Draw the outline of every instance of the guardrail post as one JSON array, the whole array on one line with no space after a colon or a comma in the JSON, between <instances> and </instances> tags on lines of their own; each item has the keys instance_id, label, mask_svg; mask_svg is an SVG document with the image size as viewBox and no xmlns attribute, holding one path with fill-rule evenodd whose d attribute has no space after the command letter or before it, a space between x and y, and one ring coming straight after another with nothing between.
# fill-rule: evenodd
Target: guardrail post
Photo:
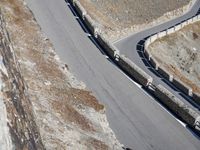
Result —
<instances>
[{"instance_id":1,"label":"guardrail post","mask_svg":"<svg viewBox=\"0 0 200 150\"><path fill-rule=\"evenodd\" d=\"M97 38L99 33L99 29L96 25L94 28L94 33L93 33L95 38Z\"/></svg>"},{"instance_id":2,"label":"guardrail post","mask_svg":"<svg viewBox=\"0 0 200 150\"><path fill-rule=\"evenodd\" d=\"M82 19L85 20L85 15L88 13L84 12L82 14Z\"/></svg>"},{"instance_id":3,"label":"guardrail post","mask_svg":"<svg viewBox=\"0 0 200 150\"><path fill-rule=\"evenodd\" d=\"M75 2L78 0L72 0L73 7L74 5L75 7Z\"/></svg>"},{"instance_id":4,"label":"guardrail post","mask_svg":"<svg viewBox=\"0 0 200 150\"><path fill-rule=\"evenodd\" d=\"M196 130L200 131L200 116L198 117L197 118L195 122L194 126Z\"/></svg>"},{"instance_id":5,"label":"guardrail post","mask_svg":"<svg viewBox=\"0 0 200 150\"><path fill-rule=\"evenodd\" d=\"M119 61L120 54L119 50L115 50L117 51L114 51L114 56L116 61Z\"/></svg>"}]
</instances>

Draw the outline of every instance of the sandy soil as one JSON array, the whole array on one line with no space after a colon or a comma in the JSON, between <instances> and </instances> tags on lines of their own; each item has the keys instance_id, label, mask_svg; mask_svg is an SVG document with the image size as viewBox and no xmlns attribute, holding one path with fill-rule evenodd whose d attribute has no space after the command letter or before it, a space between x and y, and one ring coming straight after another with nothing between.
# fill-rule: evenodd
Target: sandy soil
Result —
<instances>
[{"instance_id":1,"label":"sandy soil","mask_svg":"<svg viewBox=\"0 0 200 150\"><path fill-rule=\"evenodd\" d=\"M94 20L101 24L102 31L109 40L114 41L122 37L138 31L164 21L166 21L177 16L179 16L189 8L187 7L191 4L192 0L135 0L80 0L81 3Z\"/></svg>"},{"instance_id":2,"label":"sandy soil","mask_svg":"<svg viewBox=\"0 0 200 150\"><path fill-rule=\"evenodd\" d=\"M67 64L62 64L57 56L51 43L41 32L40 29L31 13L24 4L23 0L1 0L0 4L6 25L6 29L10 35L11 43L7 42L8 45L1 50L4 60L6 57L5 65L9 75L5 76L4 80L8 85L4 91L7 91L5 101L16 101L15 97L8 91L12 91L20 98L16 105L12 105L16 102L10 103L6 102L9 122L15 122L10 124L10 128L13 132L12 142L20 149L28 149L30 148L26 141L31 139L23 132L36 129L31 135L38 138L32 140L36 143L35 147L39 149L43 149L42 146L47 149L57 149L61 150L68 149L93 149L97 150L106 149L121 149L121 145L116 139L114 134L111 129L110 129L106 118L104 106L98 102L91 92L85 91L85 84L75 79L68 69ZM40 136L43 144L39 143L41 147L37 147L37 139L40 143ZM9 46L11 44L14 51L10 51ZM15 64L19 64L19 69ZM2 35L0 39L4 39ZM9 58L10 55L14 56ZM31 128L28 127L32 124Z\"/></svg>"},{"instance_id":3,"label":"sandy soil","mask_svg":"<svg viewBox=\"0 0 200 150\"><path fill-rule=\"evenodd\" d=\"M172 73L179 78L185 83L191 87L192 87L194 91L200 93L200 43L200 22L199 22L189 25L188 25L188 26L173 34L167 36L161 39L156 41L150 45L148 49L159 62Z\"/></svg>"}]
</instances>

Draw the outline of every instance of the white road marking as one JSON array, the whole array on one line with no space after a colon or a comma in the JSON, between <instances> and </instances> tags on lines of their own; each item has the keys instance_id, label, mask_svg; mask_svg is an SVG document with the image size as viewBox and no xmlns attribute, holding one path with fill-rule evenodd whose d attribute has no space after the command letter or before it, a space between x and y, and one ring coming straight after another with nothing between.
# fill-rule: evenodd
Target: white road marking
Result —
<instances>
[{"instance_id":1,"label":"white road marking","mask_svg":"<svg viewBox=\"0 0 200 150\"><path fill-rule=\"evenodd\" d=\"M176 119L182 126L186 128L187 125L183 122L176 118Z\"/></svg>"},{"instance_id":2,"label":"white road marking","mask_svg":"<svg viewBox=\"0 0 200 150\"><path fill-rule=\"evenodd\" d=\"M91 34L90 33L86 33L87 36L90 37L91 37Z\"/></svg>"},{"instance_id":3,"label":"white road marking","mask_svg":"<svg viewBox=\"0 0 200 150\"><path fill-rule=\"evenodd\" d=\"M132 79L127 75L120 69L119 70L124 76L125 74L126 79L127 78L138 87L141 89L142 89L142 86L143 85L139 84ZM143 91L144 90L142 90L142 91Z\"/></svg>"},{"instance_id":4,"label":"white road marking","mask_svg":"<svg viewBox=\"0 0 200 150\"><path fill-rule=\"evenodd\" d=\"M162 103L157 102L156 104L157 104L171 116L179 122L182 126L186 128L186 124L176 117L175 118L174 114L171 113L166 107L161 104ZM148 97L155 101L155 99L151 96L144 90L142 90Z\"/></svg>"}]
</instances>

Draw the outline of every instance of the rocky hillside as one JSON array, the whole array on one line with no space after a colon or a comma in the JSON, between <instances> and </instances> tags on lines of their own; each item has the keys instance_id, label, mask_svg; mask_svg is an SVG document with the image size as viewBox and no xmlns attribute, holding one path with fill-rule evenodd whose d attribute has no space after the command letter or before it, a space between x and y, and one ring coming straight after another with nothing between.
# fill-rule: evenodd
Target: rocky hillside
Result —
<instances>
[{"instance_id":1,"label":"rocky hillside","mask_svg":"<svg viewBox=\"0 0 200 150\"><path fill-rule=\"evenodd\" d=\"M4 149L8 150L13 148L18 150L33 149L50 149L48 150L57 149L61 150L68 149L79 149L83 150L87 149L91 150L114 149L121 149L121 144L117 141L113 132L109 127L106 117L104 106L98 102L91 92L85 91L85 85L79 81L77 81L69 71L67 64L63 64L59 60L50 41L41 33L40 28L37 24L32 14L25 4L23 0L0 0L1 13L0 24L0 37L1 47L0 45L1 64L0 68L1 72L1 96L0 103L2 104L0 108L1 113L0 127L1 131L0 136L0 149Z\"/></svg>"},{"instance_id":2,"label":"rocky hillside","mask_svg":"<svg viewBox=\"0 0 200 150\"><path fill-rule=\"evenodd\" d=\"M102 25L102 31L109 40L114 41L124 36L126 36L134 32L138 32L138 31L151 26L155 25L164 21L166 21L182 14L189 8L194 0L80 0L81 3L87 11L92 17L95 20Z\"/></svg>"},{"instance_id":3,"label":"rocky hillside","mask_svg":"<svg viewBox=\"0 0 200 150\"><path fill-rule=\"evenodd\" d=\"M161 39L156 41L149 46L150 51L161 64L173 74L179 78L188 85L193 88L194 91L200 93L200 43L200 21L195 23L187 26L175 33L167 36Z\"/></svg>"}]
</instances>

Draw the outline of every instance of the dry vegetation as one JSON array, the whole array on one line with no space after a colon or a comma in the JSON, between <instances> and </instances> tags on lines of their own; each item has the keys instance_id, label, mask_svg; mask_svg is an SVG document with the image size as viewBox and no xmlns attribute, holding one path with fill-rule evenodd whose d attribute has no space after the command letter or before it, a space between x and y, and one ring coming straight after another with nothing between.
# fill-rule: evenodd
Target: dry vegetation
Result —
<instances>
[{"instance_id":1,"label":"dry vegetation","mask_svg":"<svg viewBox=\"0 0 200 150\"><path fill-rule=\"evenodd\" d=\"M150 45L149 49L150 51L161 64L166 68L173 74L179 78L185 83L191 87L192 87L194 91L200 93L200 43L200 22L199 22L192 24L173 34L167 36L161 39L156 41Z\"/></svg>"},{"instance_id":2,"label":"dry vegetation","mask_svg":"<svg viewBox=\"0 0 200 150\"><path fill-rule=\"evenodd\" d=\"M102 25L102 30L107 38L113 41L118 39L129 34L159 23L166 21L172 18L180 15L187 10L193 0L80 0L81 4L85 7L87 11L91 16L92 18Z\"/></svg>"},{"instance_id":3,"label":"dry vegetation","mask_svg":"<svg viewBox=\"0 0 200 150\"><path fill-rule=\"evenodd\" d=\"M114 145L118 150L121 146L116 139L111 129L109 128L104 111L104 106L98 102L94 96L92 96L90 92L84 90L84 85L80 82L74 79L73 75L69 72L66 64L61 64L50 42L41 32L30 11L26 7L23 0L2 0L0 3L0 7L3 8L3 13L6 23L6 27L10 35L16 58L20 65L21 70L21 74L28 88L27 93L32 107L30 108L33 113L44 145L46 149L111 149ZM71 86L75 82L77 86ZM23 93L23 90L19 91Z\"/></svg>"}]
</instances>

